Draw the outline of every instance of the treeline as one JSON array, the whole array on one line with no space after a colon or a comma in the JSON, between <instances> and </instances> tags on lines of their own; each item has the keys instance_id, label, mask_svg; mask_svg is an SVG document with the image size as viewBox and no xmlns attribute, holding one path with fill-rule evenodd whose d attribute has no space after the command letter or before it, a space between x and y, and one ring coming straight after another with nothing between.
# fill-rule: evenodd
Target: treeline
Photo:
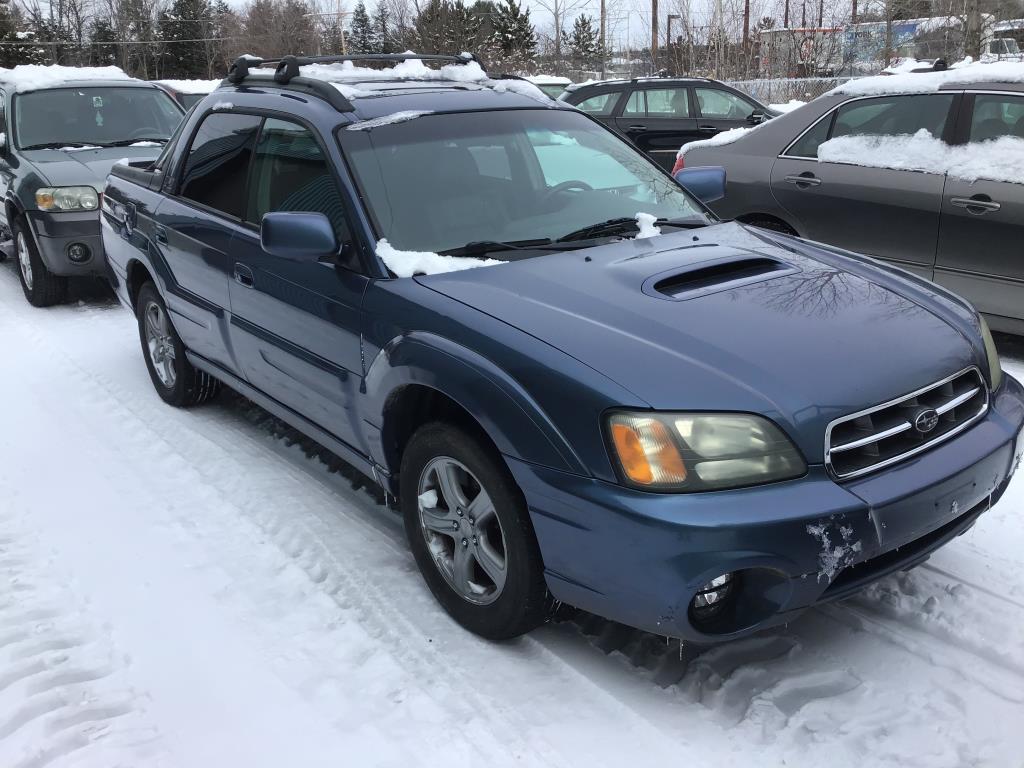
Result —
<instances>
[{"instance_id":1,"label":"treeline","mask_svg":"<svg viewBox=\"0 0 1024 768\"><path fill-rule=\"evenodd\" d=\"M11 0L0 0L0 67L20 64L115 65L140 78L222 78L233 60L244 52L266 57L288 54L392 53L408 50L430 53L474 52L499 71L527 73L598 68L602 53L596 21L588 16L577 17L570 30L549 30L539 35L528 9L517 0L477 0L468 6L464 0L379 0L369 7L361 0L352 8L326 7L313 0L254 0L238 10L222 0L35 0L23 5L12 5Z\"/></svg>"}]
</instances>

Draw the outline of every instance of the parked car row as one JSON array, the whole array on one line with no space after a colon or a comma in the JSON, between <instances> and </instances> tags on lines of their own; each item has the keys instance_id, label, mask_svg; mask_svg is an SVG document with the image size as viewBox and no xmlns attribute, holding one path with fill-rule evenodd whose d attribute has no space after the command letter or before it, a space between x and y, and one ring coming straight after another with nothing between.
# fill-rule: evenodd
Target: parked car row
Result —
<instances>
[{"instance_id":1,"label":"parked car row","mask_svg":"<svg viewBox=\"0 0 1024 768\"><path fill-rule=\"evenodd\" d=\"M722 169L683 168L677 179L583 108L547 98L528 82L489 78L471 56L374 56L375 69L353 66L353 57L238 59L225 82L190 109L157 156L115 164L101 193L102 245L117 296L135 314L143 357L156 393L171 406L198 406L227 385L332 450L399 500L408 541L428 589L457 622L486 638L505 639L529 631L565 604L694 644L718 643L790 621L813 605L842 598L890 573L912 567L970 527L1003 494L1024 452L1024 388L1003 372L986 322L969 304L945 289L853 253L743 223L723 222L707 207L727 191ZM650 108L668 97L640 81L621 86L613 115L635 98ZM714 102L702 80L682 86L695 115Z\"/></svg>"}]
</instances>

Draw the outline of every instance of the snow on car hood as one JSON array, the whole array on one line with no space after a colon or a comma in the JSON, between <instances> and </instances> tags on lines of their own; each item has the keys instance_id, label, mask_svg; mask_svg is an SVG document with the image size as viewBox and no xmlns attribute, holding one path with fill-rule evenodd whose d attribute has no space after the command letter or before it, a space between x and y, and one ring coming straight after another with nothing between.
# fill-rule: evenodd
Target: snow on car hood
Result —
<instances>
[{"instance_id":1,"label":"snow on car hood","mask_svg":"<svg viewBox=\"0 0 1024 768\"><path fill-rule=\"evenodd\" d=\"M493 316L553 346L618 382L654 408L762 412L787 426L811 462L822 461L824 427L834 418L893 398L978 362L977 352L953 324L928 308L928 294L901 290L900 280L865 262L822 253L795 240L774 241L731 223L644 239L625 240L595 248L511 262L499 270L480 269L415 278L427 287ZM696 266L761 258L775 259L785 267L769 277L733 287L716 285L681 300L658 294L652 284Z\"/></svg>"},{"instance_id":2,"label":"snow on car hood","mask_svg":"<svg viewBox=\"0 0 1024 768\"><path fill-rule=\"evenodd\" d=\"M46 179L48 184L56 186L89 185L93 186L98 190L102 190L106 178L113 166L120 160L135 160L156 159L162 148L162 144L150 143L146 146L94 148L44 149L24 151L20 155L35 167L38 172Z\"/></svg>"}]
</instances>

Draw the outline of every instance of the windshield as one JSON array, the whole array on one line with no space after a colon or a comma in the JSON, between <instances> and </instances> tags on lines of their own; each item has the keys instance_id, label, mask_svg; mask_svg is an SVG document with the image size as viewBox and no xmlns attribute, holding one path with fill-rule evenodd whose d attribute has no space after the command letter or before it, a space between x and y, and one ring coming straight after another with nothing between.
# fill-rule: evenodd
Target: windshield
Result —
<instances>
[{"instance_id":1,"label":"windshield","mask_svg":"<svg viewBox=\"0 0 1024 768\"><path fill-rule=\"evenodd\" d=\"M364 130L339 130L339 136L379 235L399 250L440 252L483 241L516 242L559 238L612 219L634 219L639 212L659 218L707 222L703 207L648 159L601 126L573 110L510 110L485 112L429 115ZM511 253L495 253L492 258L512 258Z\"/></svg>"},{"instance_id":2,"label":"windshield","mask_svg":"<svg viewBox=\"0 0 1024 768\"><path fill-rule=\"evenodd\" d=\"M16 137L19 148L43 147L122 146L137 141L162 141L168 139L183 115L170 96L158 88L130 87L82 87L43 90L17 95L14 102Z\"/></svg>"}]
</instances>

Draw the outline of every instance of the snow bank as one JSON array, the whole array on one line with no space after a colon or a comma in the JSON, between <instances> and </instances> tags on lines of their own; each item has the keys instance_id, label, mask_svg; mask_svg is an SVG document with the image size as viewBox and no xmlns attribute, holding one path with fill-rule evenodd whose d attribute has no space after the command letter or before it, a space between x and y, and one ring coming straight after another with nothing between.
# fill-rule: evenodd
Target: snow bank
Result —
<instances>
[{"instance_id":1,"label":"snow bank","mask_svg":"<svg viewBox=\"0 0 1024 768\"><path fill-rule=\"evenodd\" d=\"M222 81L220 80L205 80L191 79L189 80L159 80L155 82L181 93L192 94L206 94L210 93L218 87Z\"/></svg>"},{"instance_id":2,"label":"snow bank","mask_svg":"<svg viewBox=\"0 0 1024 768\"><path fill-rule=\"evenodd\" d=\"M347 126L346 130L368 130L378 127L393 124L410 121L425 115L433 114L432 110L408 110L397 112L377 118L361 121Z\"/></svg>"},{"instance_id":3,"label":"snow bank","mask_svg":"<svg viewBox=\"0 0 1024 768\"><path fill-rule=\"evenodd\" d=\"M0 67L0 82L11 85L18 92L24 92L43 89L60 85L70 81L78 81L95 80L100 81L123 80L134 80L119 68L114 66L98 67L72 67L57 65L18 65L11 69Z\"/></svg>"},{"instance_id":4,"label":"snow bank","mask_svg":"<svg viewBox=\"0 0 1024 768\"><path fill-rule=\"evenodd\" d=\"M926 93L938 91L944 85L958 83L1024 83L1024 64L1012 62L974 63L968 59L955 65L945 71L921 73L908 73L892 75L883 75L852 80L833 89L829 94L858 96L915 93Z\"/></svg>"},{"instance_id":5,"label":"snow bank","mask_svg":"<svg viewBox=\"0 0 1024 768\"><path fill-rule=\"evenodd\" d=\"M708 139L699 140L691 142L682 146L677 154L677 158L682 157L692 149L721 146L733 143L760 126L756 126L751 128L743 127L734 128L722 132Z\"/></svg>"},{"instance_id":6,"label":"snow bank","mask_svg":"<svg viewBox=\"0 0 1024 768\"><path fill-rule=\"evenodd\" d=\"M985 142L951 146L934 137L923 128L914 135L890 136L846 136L833 139L821 144L818 153L818 162L838 162L870 167L922 171L953 176L972 182L980 179L1024 183L1024 140L1016 137L1003 137Z\"/></svg>"},{"instance_id":7,"label":"snow bank","mask_svg":"<svg viewBox=\"0 0 1024 768\"><path fill-rule=\"evenodd\" d=\"M777 112L786 113L805 105L808 102L798 99L792 99L785 103L770 104L769 108Z\"/></svg>"},{"instance_id":8,"label":"snow bank","mask_svg":"<svg viewBox=\"0 0 1024 768\"><path fill-rule=\"evenodd\" d=\"M506 263L499 260L446 256L431 252L422 252L406 251L395 249L385 238L377 242L376 251L387 267L399 277L410 277L416 274L437 274L479 267L499 265Z\"/></svg>"},{"instance_id":9,"label":"snow bank","mask_svg":"<svg viewBox=\"0 0 1024 768\"><path fill-rule=\"evenodd\" d=\"M662 231L654 224L657 219L654 215L642 212L638 212L635 217L639 230L634 239L645 239L660 235Z\"/></svg>"}]
</instances>

